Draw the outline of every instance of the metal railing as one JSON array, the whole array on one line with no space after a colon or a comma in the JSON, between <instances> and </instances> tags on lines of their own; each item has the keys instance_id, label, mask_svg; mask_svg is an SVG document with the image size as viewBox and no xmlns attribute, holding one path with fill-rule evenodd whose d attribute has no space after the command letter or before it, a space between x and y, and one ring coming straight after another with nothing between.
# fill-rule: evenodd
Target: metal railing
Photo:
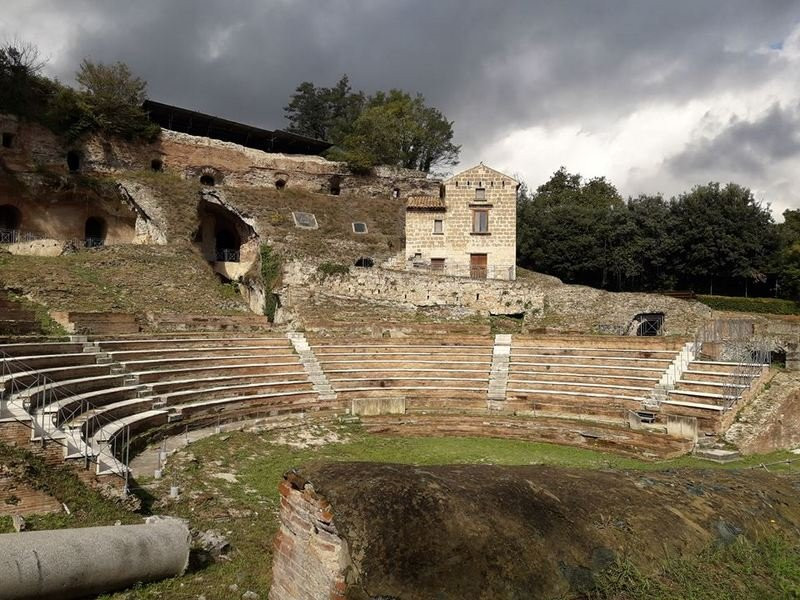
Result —
<instances>
[{"instance_id":1,"label":"metal railing","mask_svg":"<svg viewBox=\"0 0 800 600\"><path fill-rule=\"evenodd\" d=\"M0 244L11 244L23 242L27 242L45 239L46 235L34 232L11 229L0 229Z\"/></svg>"},{"instance_id":2,"label":"metal railing","mask_svg":"<svg viewBox=\"0 0 800 600\"><path fill-rule=\"evenodd\" d=\"M477 266L468 264L446 263L432 263L408 262L406 270L413 271L419 271L434 275L469 278L474 279L488 279L511 280L515 279L515 266Z\"/></svg>"},{"instance_id":3,"label":"metal railing","mask_svg":"<svg viewBox=\"0 0 800 600\"><path fill-rule=\"evenodd\" d=\"M77 449L81 452L85 467L102 456L111 462L114 472L124 478L126 494L129 488L130 425L120 428L116 420L104 415L99 409L76 392L43 374L38 370L4 352L0 351L0 401L2 405L1 415L7 415L24 424L15 408L22 408L33 432L32 441L40 440L43 446L47 440L66 448L68 452L75 447L69 442L77 443ZM99 437L107 443L95 447L89 437L88 419L79 427L66 431L62 424L71 422L76 416L91 413L90 418L100 425L91 430L91 437ZM78 398L78 405L71 410L51 412L44 410L67 398ZM34 377L27 384L22 382L27 376ZM78 441L71 436L77 428Z\"/></svg>"},{"instance_id":4,"label":"metal railing","mask_svg":"<svg viewBox=\"0 0 800 600\"><path fill-rule=\"evenodd\" d=\"M751 386L754 380L761 376L765 367L769 368L771 361L770 345L764 340L754 340L749 343L745 343L735 349L732 362L737 362L737 367L725 379L722 384L725 409L731 409L742 396Z\"/></svg>"},{"instance_id":5,"label":"metal railing","mask_svg":"<svg viewBox=\"0 0 800 600\"><path fill-rule=\"evenodd\" d=\"M693 356L698 360L704 358L702 346L706 343L722 345L719 350L725 354L720 360L736 363L735 369L727 375L722 383L723 402L725 409L731 409L762 373L764 368L769 368L771 364L771 345L769 340L755 336L753 322L745 319L732 319L728 320L716 320L706 323L696 332L692 345Z\"/></svg>"},{"instance_id":6,"label":"metal railing","mask_svg":"<svg viewBox=\"0 0 800 600\"><path fill-rule=\"evenodd\" d=\"M216 261L221 262L240 262L240 251L237 249L230 249L220 248L216 250Z\"/></svg>"}]
</instances>

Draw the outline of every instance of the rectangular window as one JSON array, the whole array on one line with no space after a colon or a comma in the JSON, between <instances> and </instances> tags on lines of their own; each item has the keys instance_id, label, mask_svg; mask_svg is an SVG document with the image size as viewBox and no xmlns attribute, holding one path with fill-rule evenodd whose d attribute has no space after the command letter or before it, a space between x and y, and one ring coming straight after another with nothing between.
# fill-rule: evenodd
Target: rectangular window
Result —
<instances>
[{"instance_id":1,"label":"rectangular window","mask_svg":"<svg viewBox=\"0 0 800 600\"><path fill-rule=\"evenodd\" d=\"M485 188L477 188L475 191L475 199L478 201L485 201L486 199L486 192Z\"/></svg>"},{"instance_id":2,"label":"rectangular window","mask_svg":"<svg viewBox=\"0 0 800 600\"><path fill-rule=\"evenodd\" d=\"M11 148L13 144L14 134L6 132L2 132L2 146L6 148Z\"/></svg>"},{"instance_id":3,"label":"rectangular window","mask_svg":"<svg viewBox=\"0 0 800 600\"><path fill-rule=\"evenodd\" d=\"M443 220L441 219L435 219L433 223L433 234L438 235L444 234L443 233Z\"/></svg>"},{"instance_id":4,"label":"rectangular window","mask_svg":"<svg viewBox=\"0 0 800 600\"><path fill-rule=\"evenodd\" d=\"M488 221L489 210L473 210L473 222L472 233L484 234L489 232Z\"/></svg>"},{"instance_id":5,"label":"rectangular window","mask_svg":"<svg viewBox=\"0 0 800 600\"><path fill-rule=\"evenodd\" d=\"M445 258L431 258L430 262L430 266L431 270L436 271L444 271L445 263Z\"/></svg>"}]
</instances>

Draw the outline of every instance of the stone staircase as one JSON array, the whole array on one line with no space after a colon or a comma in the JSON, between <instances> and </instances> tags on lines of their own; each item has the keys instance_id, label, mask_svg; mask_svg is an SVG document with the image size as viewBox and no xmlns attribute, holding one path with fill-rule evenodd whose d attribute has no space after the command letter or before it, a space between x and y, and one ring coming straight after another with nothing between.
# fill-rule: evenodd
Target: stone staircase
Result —
<instances>
[{"instance_id":1,"label":"stone staircase","mask_svg":"<svg viewBox=\"0 0 800 600\"><path fill-rule=\"evenodd\" d=\"M41 334L41 327L33 311L24 309L21 304L10 299L5 291L0 290L0 336L24 335Z\"/></svg>"},{"instance_id":2,"label":"stone staircase","mask_svg":"<svg viewBox=\"0 0 800 600\"><path fill-rule=\"evenodd\" d=\"M488 392L488 398L490 402L495 401L502 401L506 399L512 338L511 334L496 334L495 336Z\"/></svg>"},{"instance_id":3,"label":"stone staircase","mask_svg":"<svg viewBox=\"0 0 800 600\"><path fill-rule=\"evenodd\" d=\"M319 392L319 400L334 400L338 397L333 389L305 336L302 332L289 332L287 336L300 358L300 361L309 379L313 386L314 391Z\"/></svg>"}]
</instances>

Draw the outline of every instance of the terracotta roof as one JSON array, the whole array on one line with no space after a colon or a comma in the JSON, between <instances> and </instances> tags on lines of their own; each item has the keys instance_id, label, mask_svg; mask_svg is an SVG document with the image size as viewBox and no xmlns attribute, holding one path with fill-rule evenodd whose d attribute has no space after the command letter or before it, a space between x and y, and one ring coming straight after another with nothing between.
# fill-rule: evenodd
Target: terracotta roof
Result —
<instances>
[{"instance_id":1,"label":"terracotta roof","mask_svg":"<svg viewBox=\"0 0 800 600\"><path fill-rule=\"evenodd\" d=\"M444 201L445 200L437 196L413 196L408 198L407 205L407 209L445 210L446 206Z\"/></svg>"}]
</instances>

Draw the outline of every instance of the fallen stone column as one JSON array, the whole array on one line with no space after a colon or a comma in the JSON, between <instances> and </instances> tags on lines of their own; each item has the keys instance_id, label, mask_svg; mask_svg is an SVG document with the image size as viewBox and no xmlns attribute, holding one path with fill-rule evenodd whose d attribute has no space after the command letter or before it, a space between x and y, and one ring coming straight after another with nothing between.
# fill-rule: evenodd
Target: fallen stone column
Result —
<instances>
[{"instance_id":1,"label":"fallen stone column","mask_svg":"<svg viewBox=\"0 0 800 600\"><path fill-rule=\"evenodd\" d=\"M152 581L183 574L188 564L190 547L190 534L186 526L178 519L165 519L151 524L97 527L4 534L0 535L0 600L45 599L68 599L94 595L131 586L137 582Z\"/></svg>"}]
</instances>

